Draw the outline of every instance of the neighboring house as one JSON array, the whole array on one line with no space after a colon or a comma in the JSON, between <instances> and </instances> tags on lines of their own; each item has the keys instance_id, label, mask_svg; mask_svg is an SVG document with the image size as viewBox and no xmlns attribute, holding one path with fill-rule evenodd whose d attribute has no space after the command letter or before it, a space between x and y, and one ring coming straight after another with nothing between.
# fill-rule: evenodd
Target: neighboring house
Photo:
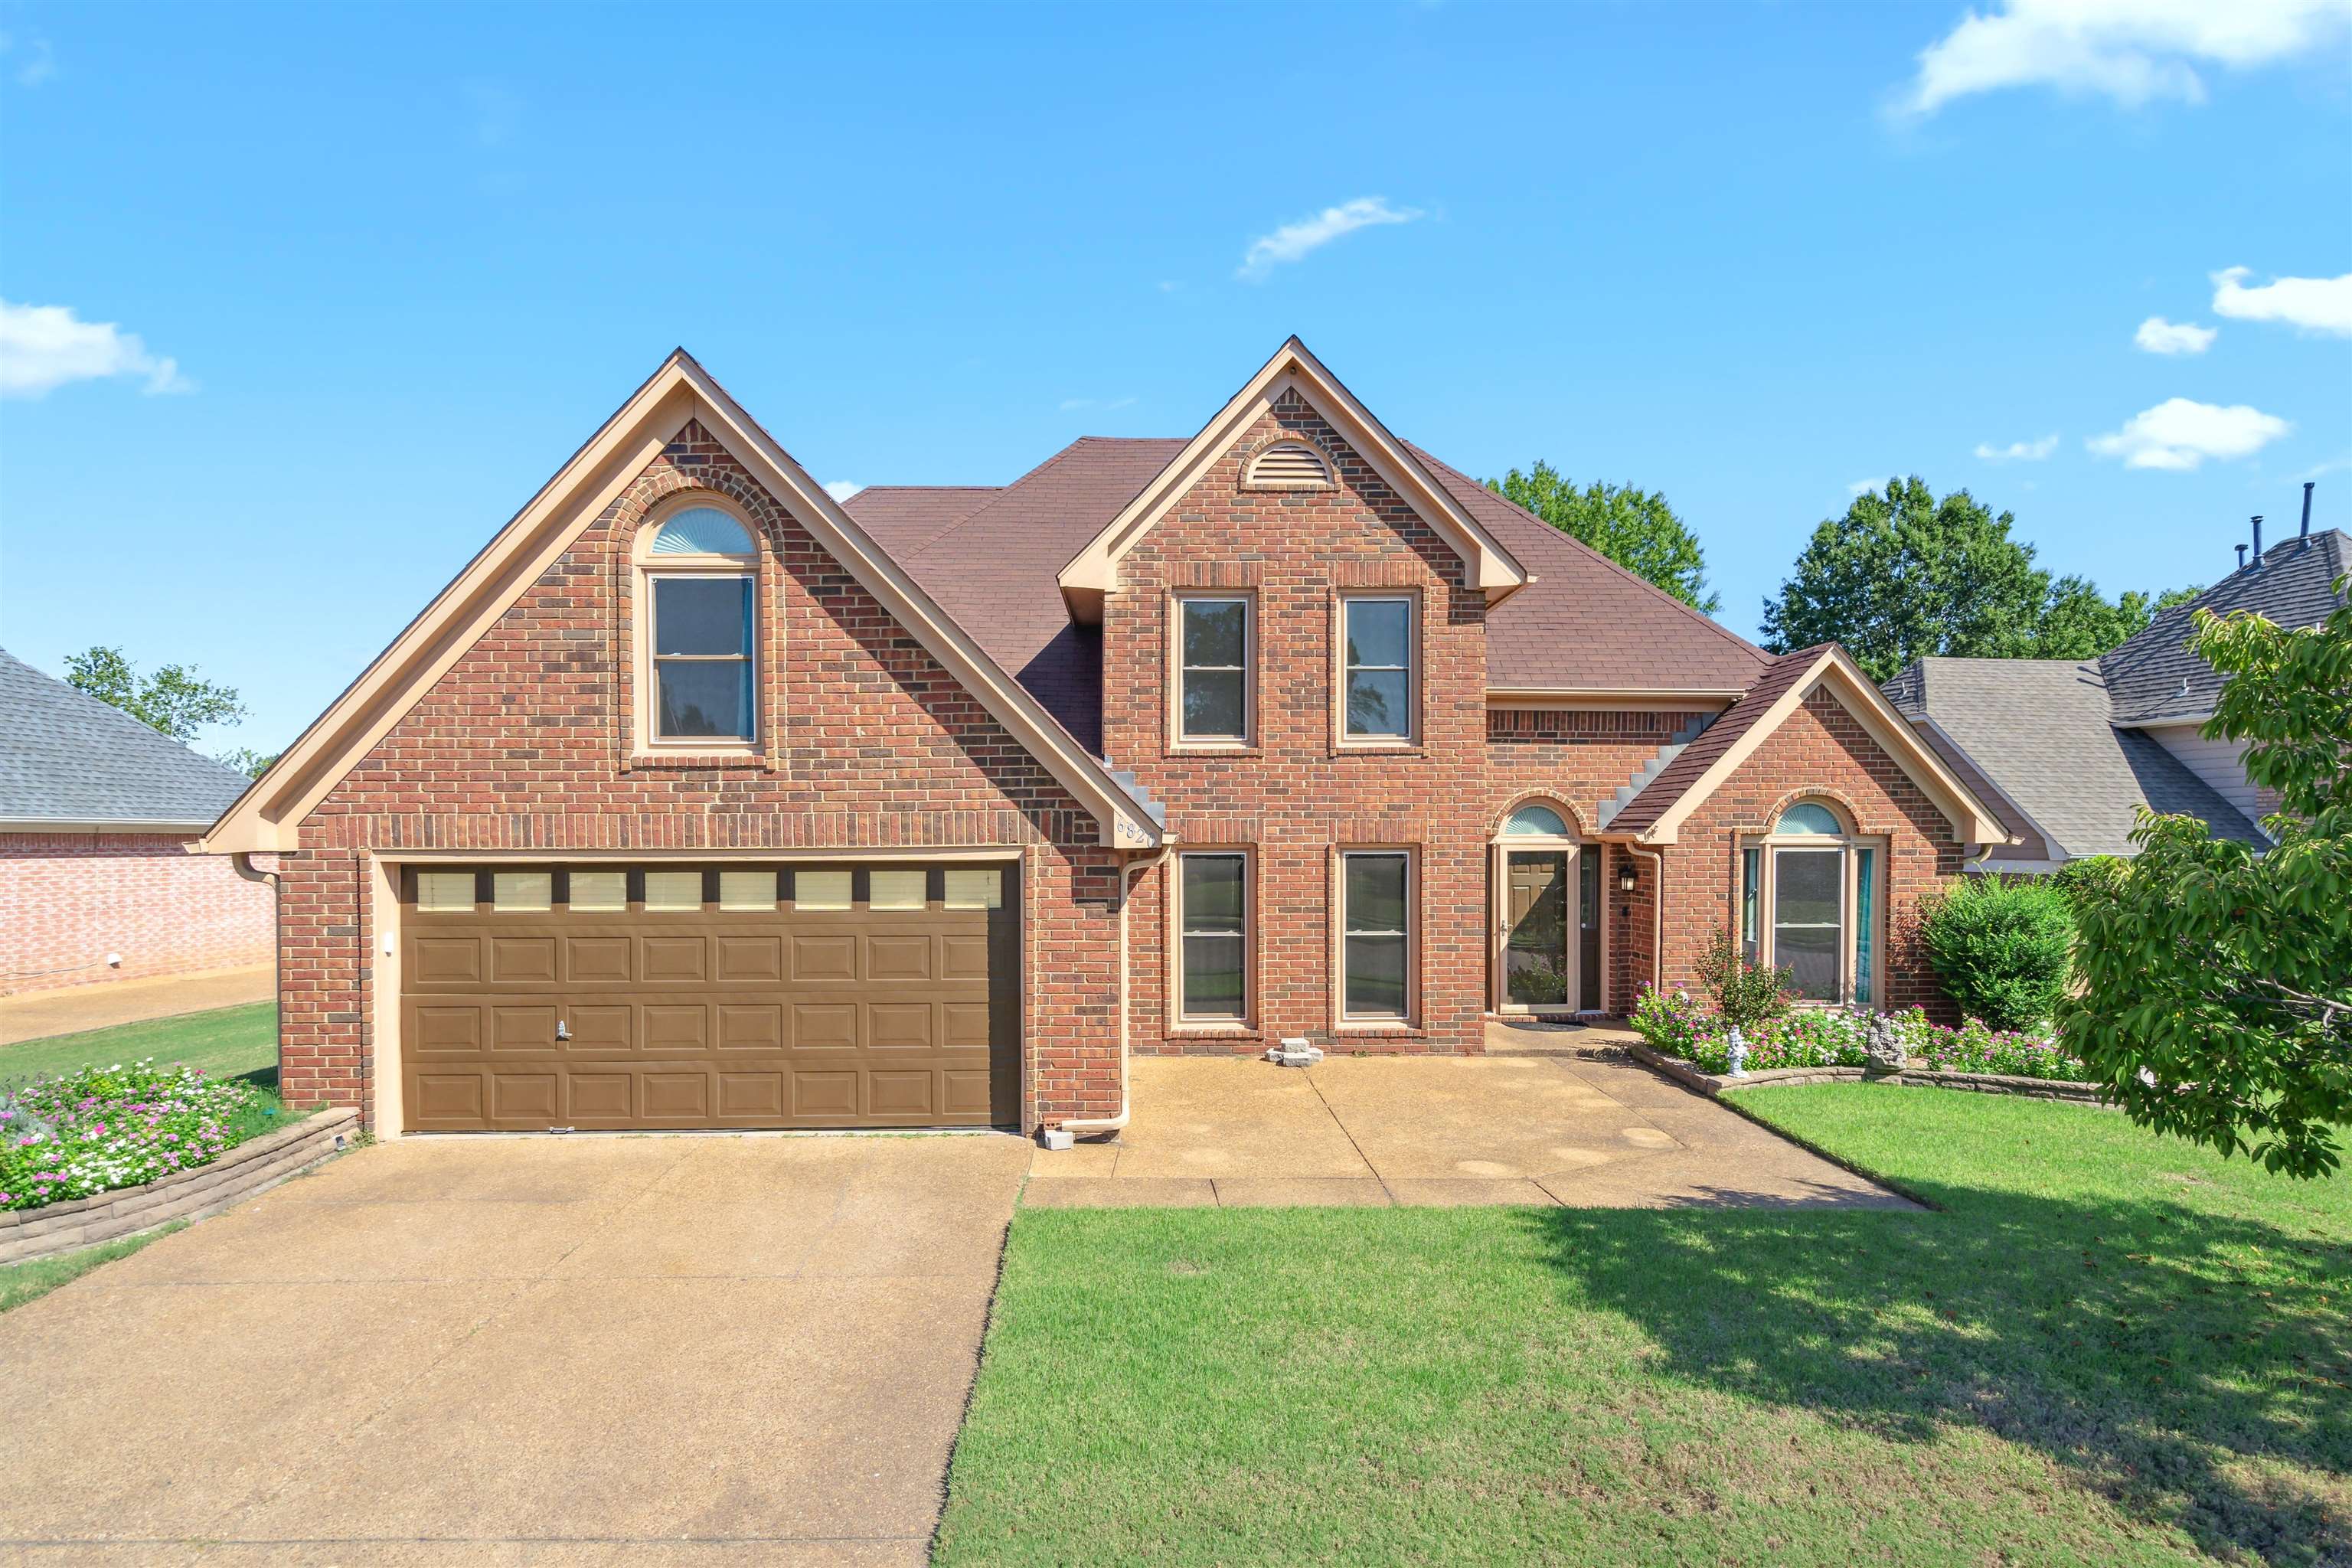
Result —
<instances>
[{"instance_id":1,"label":"neighboring house","mask_svg":"<svg viewBox=\"0 0 2352 1568\"><path fill-rule=\"evenodd\" d=\"M249 784L244 773L201 755L144 723L0 651L0 994L266 963L273 952L273 906L268 888L240 878L227 862L192 856L185 849Z\"/></svg>"},{"instance_id":2,"label":"neighboring house","mask_svg":"<svg viewBox=\"0 0 2352 1568\"><path fill-rule=\"evenodd\" d=\"M1837 649L1770 657L1392 435L1294 339L1189 439L1077 441L1011 485L872 489L836 502L688 354L674 353L205 838L209 852L281 857L284 1093L358 1100L379 1130L983 1124L1104 1131L1126 1119L1130 1052L1255 1053L1288 1036L1360 1053L1479 1052L1491 1012L1624 1012L1645 984L1685 984L1717 931L1796 970L1816 1000L1885 1006L1937 1000L1908 920L1919 898L2002 828Z\"/></svg>"},{"instance_id":3,"label":"neighboring house","mask_svg":"<svg viewBox=\"0 0 2352 1568\"><path fill-rule=\"evenodd\" d=\"M2136 853L2130 838L2138 807L2203 818L2216 836L2264 844L2259 820L2275 806L2246 776L2239 746L2200 735L2221 678L2187 646L2194 610L2252 611L2290 628L2317 626L2337 604L2331 584L2352 569L2352 539L2341 531L2308 531L2304 532L2270 549L2191 600L2165 611L2146 629L2110 653L2084 661L1933 658L1915 661L1885 684L1885 695L2011 828L2013 841L1975 866L1979 870L2047 871L2077 858Z\"/></svg>"}]
</instances>

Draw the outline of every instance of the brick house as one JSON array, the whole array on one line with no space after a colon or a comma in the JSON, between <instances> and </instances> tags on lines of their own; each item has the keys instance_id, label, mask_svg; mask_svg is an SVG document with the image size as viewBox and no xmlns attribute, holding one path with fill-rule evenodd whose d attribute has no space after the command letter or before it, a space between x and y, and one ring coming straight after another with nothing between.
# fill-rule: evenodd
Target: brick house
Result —
<instances>
[{"instance_id":1,"label":"brick house","mask_svg":"<svg viewBox=\"0 0 2352 1568\"><path fill-rule=\"evenodd\" d=\"M1294 339L1189 440L1079 440L1007 487L881 487L836 502L688 355L674 353L205 838L211 853L278 856L283 912L281 1080L290 1097L356 1100L382 1132L492 1128L999 1124L1104 1131L1129 1117L1127 1059L1145 1052L1252 1052L1295 1035L1348 1051L1476 1053L1491 1013L1623 1012L1644 984L1683 984L1716 931L1795 971L1822 1005L1892 1005L1930 995L1907 920L1920 896L2002 830L1836 648L1771 658L1394 437Z\"/></svg>"},{"instance_id":2,"label":"brick house","mask_svg":"<svg viewBox=\"0 0 2352 1568\"><path fill-rule=\"evenodd\" d=\"M226 860L192 857L185 849L246 787L247 778L98 700L0 651L0 996L266 963L273 950L273 906L268 887L240 878Z\"/></svg>"}]
</instances>

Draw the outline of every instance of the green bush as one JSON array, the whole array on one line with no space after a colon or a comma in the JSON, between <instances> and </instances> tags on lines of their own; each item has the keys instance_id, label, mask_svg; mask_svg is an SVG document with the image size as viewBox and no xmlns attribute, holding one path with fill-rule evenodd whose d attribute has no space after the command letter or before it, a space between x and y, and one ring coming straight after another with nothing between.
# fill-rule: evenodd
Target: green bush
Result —
<instances>
[{"instance_id":1,"label":"green bush","mask_svg":"<svg viewBox=\"0 0 2352 1568\"><path fill-rule=\"evenodd\" d=\"M1999 1030L2032 1030L2049 1019L2070 982L2075 921L2065 893L2047 881L2005 880L1991 877L1968 877L1926 908L1921 936L1942 985L1965 1012Z\"/></svg>"}]
</instances>

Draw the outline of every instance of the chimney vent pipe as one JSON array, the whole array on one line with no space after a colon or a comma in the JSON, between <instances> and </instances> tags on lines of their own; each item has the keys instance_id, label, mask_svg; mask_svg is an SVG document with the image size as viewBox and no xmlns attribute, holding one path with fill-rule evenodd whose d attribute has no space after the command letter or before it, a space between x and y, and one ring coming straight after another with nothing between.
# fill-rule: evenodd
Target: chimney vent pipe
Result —
<instances>
[{"instance_id":1,"label":"chimney vent pipe","mask_svg":"<svg viewBox=\"0 0 2352 1568\"><path fill-rule=\"evenodd\" d=\"M2247 547L2243 542L2234 546L2238 558L2238 570L2242 572L2245 568Z\"/></svg>"},{"instance_id":2,"label":"chimney vent pipe","mask_svg":"<svg viewBox=\"0 0 2352 1568\"><path fill-rule=\"evenodd\" d=\"M2306 481L2303 485L2303 499L2298 552L2308 549L2312 496L2315 481Z\"/></svg>"},{"instance_id":3,"label":"chimney vent pipe","mask_svg":"<svg viewBox=\"0 0 2352 1568\"><path fill-rule=\"evenodd\" d=\"M2251 518L2252 560L2252 568L2258 571L2262 568L2263 559L2262 527L2263 520L2262 514L2255 514Z\"/></svg>"}]
</instances>

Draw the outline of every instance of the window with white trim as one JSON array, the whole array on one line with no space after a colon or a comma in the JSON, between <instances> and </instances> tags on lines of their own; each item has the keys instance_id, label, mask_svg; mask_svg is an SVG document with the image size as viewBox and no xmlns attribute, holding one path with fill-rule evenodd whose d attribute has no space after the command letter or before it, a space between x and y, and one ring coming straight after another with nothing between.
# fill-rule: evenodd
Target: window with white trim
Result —
<instances>
[{"instance_id":1,"label":"window with white trim","mask_svg":"<svg viewBox=\"0 0 2352 1568\"><path fill-rule=\"evenodd\" d=\"M1403 850L1349 850L1341 855L1340 1015L1345 1021L1402 1021L1410 1017L1413 988L1412 856Z\"/></svg>"},{"instance_id":2,"label":"window with white trim","mask_svg":"<svg viewBox=\"0 0 2352 1568\"><path fill-rule=\"evenodd\" d=\"M1177 740L1182 743L1246 744L1252 736L1252 666L1253 618L1248 596L1185 595L1178 597L1178 686Z\"/></svg>"},{"instance_id":3,"label":"window with white trim","mask_svg":"<svg viewBox=\"0 0 2352 1568\"><path fill-rule=\"evenodd\" d=\"M1741 845L1738 921L1742 952L1751 963L1785 971L1801 1000L1833 1005L1874 1005L1882 840L1855 833L1839 811L1823 802L1800 801L1783 809L1768 832Z\"/></svg>"},{"instance_id":4,"label":"window with white trim","mask_svg":"<svg viewBox=\"0 0 2352 1568\"><path fill-rule=\"evenodd\" d=\"M1342 714L1344 740L1357 743L1410 742L1414 737L1417 700L1416 599L1412 595L1350 595L1342 601Z\"/></svg>"},{"instance_id":5,"label":"window with white trim","mask_svg":"<svg viewBox=\"0 0 2352 1568\"><path fill-rule=\"evenodd\" d=\"M645 535L638 548L643 733L655 747L749 747L758 737L757 550L751 531L742 521L714 505L692 505L669 516Z\"/></svg>"},{"instance_id":6,"label":"window with white trim","mask_svg":"<svg viewBox=\"0 0 2352 1568\"><path fill-rule=\"evenodd\" d=\"M1247 856L1242 851L1190 851L1180 854L1177 910L1179 931L1179 1017L1187 1022L1243 1023L1249 1017Z\"/></svg>"}]
</instances>

